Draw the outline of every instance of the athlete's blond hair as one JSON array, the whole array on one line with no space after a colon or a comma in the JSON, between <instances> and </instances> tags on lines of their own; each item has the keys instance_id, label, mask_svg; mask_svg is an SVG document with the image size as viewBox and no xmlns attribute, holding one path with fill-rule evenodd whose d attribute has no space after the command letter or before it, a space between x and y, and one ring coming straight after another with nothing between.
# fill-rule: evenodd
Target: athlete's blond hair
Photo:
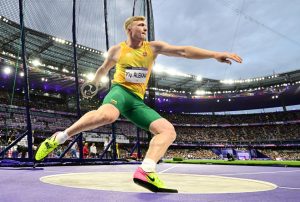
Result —
<instances>
[{"instance_id":1,"label":"athlete's blond hair","mask_svg":"<svg viewBox=\"0 0 300 202\"><path fill-rule=\"evenodd\" d=\"M131 22L138 21L145 21L145 17L143 16L132 16L134 17L130 17L127 19L126 20L124 24L124 28L127 33L129 26L133 23Z\"/></svg>"}]
</instances>

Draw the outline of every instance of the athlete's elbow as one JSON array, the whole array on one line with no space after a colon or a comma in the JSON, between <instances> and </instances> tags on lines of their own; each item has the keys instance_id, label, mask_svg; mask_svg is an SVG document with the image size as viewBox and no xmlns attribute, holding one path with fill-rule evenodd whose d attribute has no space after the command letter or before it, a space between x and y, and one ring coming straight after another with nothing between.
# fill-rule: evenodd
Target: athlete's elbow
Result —
<instances>
[{"instance_id":1,"label":"athlete's elbow","mask_svg":"<svg viewBox=\"0 0 300 202\"><path fill-rule=\"evenodd\" d=\"M181 49L183 50L179 50L177 53L178 56L184 58L189 58L188 51L185 50L187 49Z\"/></svg>"},{"instance_id":2,"label":"athlete's elbow","mask_svg":"<svg viewBox=\"0 0 300 202\"><path fill-rule=\"evenodd\" d=\"M108 72L110 68L107 66L101 66L99 69L99 73L103 76L105 76Z\"/></svg>"}]
</instances>

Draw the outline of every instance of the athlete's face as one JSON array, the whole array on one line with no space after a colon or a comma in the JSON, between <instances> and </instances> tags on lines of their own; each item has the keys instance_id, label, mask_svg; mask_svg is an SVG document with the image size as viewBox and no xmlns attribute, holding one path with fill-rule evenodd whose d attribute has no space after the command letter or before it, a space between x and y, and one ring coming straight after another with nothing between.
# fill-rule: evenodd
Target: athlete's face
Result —
<instances>
[{"instance_id":1,"label":"athlete's face","mask_svg":"<svg viewBox=\"0 0 300 202\"><path fill-rule=\"evenodd\" d=\"M129 34L132 38L140 40L145 40L147 35L147 25L145 21L134 21L129 28Z\"/></svg>"}]
</instances>

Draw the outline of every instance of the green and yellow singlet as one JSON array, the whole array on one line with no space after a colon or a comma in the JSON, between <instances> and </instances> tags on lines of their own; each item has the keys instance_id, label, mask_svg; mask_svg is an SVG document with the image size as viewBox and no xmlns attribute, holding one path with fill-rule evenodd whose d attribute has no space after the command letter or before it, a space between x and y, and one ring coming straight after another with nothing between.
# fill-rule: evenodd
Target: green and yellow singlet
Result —
<instances>
[{"instance_id":1,"label":"green and yellow singlet","mask_svg":"<svg viewBox=\"0 0 300 202\"><path fill-rule=\"evenodd\" d=\"M144 41L141 47L137 49L130 48L124 41L120 43L121 48L120 52L120 56L117 62L116 67L116 71L114 75L113 83L121 85L125 87L130 90L142 99L144 99L145 92L150 76L154 61L154 56L149 41Z\"/></svg>"}]
</instances>

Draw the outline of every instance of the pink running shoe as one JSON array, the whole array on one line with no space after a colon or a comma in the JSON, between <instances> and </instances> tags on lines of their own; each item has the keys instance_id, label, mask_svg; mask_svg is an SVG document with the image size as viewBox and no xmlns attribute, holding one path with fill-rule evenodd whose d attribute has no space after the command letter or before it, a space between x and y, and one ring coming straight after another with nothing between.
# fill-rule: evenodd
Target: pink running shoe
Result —
<instances>
[{"instance_id":1,"label":"pink running shoe","mask_svg":"<svg viewBox=\"0 0 300 202\"><path fill-rule=\"evenodd\" d=\"M146 172L140 167L138 167L134 174L133 179L134 182L139 185L153 192L163 192L174 193L178 193L178 190L174 189L167 189L165 186L163 181L159 179L159 178L155 172Z\"/></svg>"}]
</instances>

